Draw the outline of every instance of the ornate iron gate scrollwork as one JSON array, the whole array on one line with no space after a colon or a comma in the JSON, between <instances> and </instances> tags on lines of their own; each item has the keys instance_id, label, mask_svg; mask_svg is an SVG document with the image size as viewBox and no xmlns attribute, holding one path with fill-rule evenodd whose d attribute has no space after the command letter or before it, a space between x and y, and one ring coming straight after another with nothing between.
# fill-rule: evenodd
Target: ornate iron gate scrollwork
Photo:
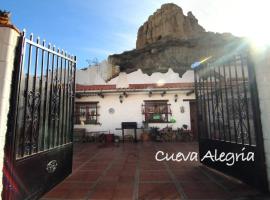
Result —
<instances>
[{"instance_id":1,"label":"ornate iron gate scrollwork","mask_svg":"<svg viewBox=\"0 0 270 200\"><path fill-rule=\"evenodd\" d=\"M52 99L52 112L51 114L53 122L55 119L56 121L59 120L58 112L59 108L58 106L59 104L59 97L60 87L61 87L59 82L55 79L54 80L53 88Z\"/></svg>"},{"instance_id":2,"label":"ornate iron gate scrollwork","mask_svg":"<svg viewBox=\"0 0 270 200\"><path fill-rule=\"evenodd\" d=\"M35 43L33 40L33 36L31 34L30 39L24 38L24 47L19 86L18 107L16 132L17 144L17 152L16 157L18 159L61 145L71 141L71 136L62 133L62 132L71 128L72 127L71 118L74 86L75 64L75 57L68 55L63 51L57 50L49 44L47 48L44 41L41 46L39 38Z\"/></svg>"},{"instance_id":3,"label":"ornate iron gate scrollwork","mask_svg":"<svg viewBox=\"0 0 270 200\"><path fill-rule=\"evenodd\" d=\"M25 131L26 133L22 139L24 144L22 144L20 145L24 148L23 151L25 155L29 155L30 153L30 149L32 149L34 153L35 152L37 151L37 145L38 133L39 119L39 115L40 101L41 101L39 92L28 91L27 94L27 103L26 108ZM30 137L32 134L32 143Z\"/></svg>"},{"instance_id":4,"label":"ornate iron gate scrollwork","mask_svg":"<svg viewBox=\"0 0 270 200\"><path fill-rule=\"evenodd\" d=\"M215 152L215 151L227 153L241 153L243 149L249 152L255 153L255 161L248 162L240 161L229 167L225 163L219 162L213 162L210 160L203 160L204 164L236 177L244 181L261 189L268 190L267 181L262 134L257 90L254 67L247 51L242 49L241 51L236 51L234 55L226 55L222 58L216 58L206 62L195 68L195 89L198 109L199 129L199 146L200 156L203 157L208 151Z\"/></svg>"},{"instance_id":5,"label":"ornate iron gate scrollwork","mask_svg":"<svg viewBox=\"0 0 270 200\"><path fill-rule=\"evenodd\" d=\"M54 173L56 171L58 164L56 160L53 160L51 161L47 164L46 169L48 173Z\"/></svg>"},{"instance_id":6,"label":"ornate iron gate scrollwork","mask_svg":"<svg viewBox=\"0 0 270 200\"><path fill-rule=\"evenodd\" d=\"M11 199L38 199L45 192L64 178L71 173L72 167L73 110L74 106L75 77L76 69L76 57L68 54L64 51L56 48L50 44L46 45L45 41L41 42L38 37L35 42L32 33L29 39L25 37L25 33L22 33L18 47L17 57L13 75L11 102L9 118L7 146L5 153L6 164L5 162L6 175L4 178L5 187L4 198ZM9 185L15 185L16 191L11 190Z\"/></svg>"}]
</instances>

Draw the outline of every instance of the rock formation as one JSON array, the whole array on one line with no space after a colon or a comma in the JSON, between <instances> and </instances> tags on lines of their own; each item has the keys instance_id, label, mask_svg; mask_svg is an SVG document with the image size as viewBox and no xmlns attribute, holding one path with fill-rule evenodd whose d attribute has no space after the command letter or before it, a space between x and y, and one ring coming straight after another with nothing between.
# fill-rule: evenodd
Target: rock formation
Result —
<instances>
[{"instance_id":1,"label":"rock formation","mask_svg":"<svg viewBox=\"0 0 270 200\"><path fill-rule=\"evenodd\" d=\"M230 53L243 43L243 39L235 37L228 33L218 34L220 33L206 32L203 27L198 24L198 21L192 13L188 12L187 16L184 15L182 9L178 6L174 4L165 4L153 14L149 18L138 30L136 49L109 56L109 62L115 65L119 65L121 71L131 72L137 70L139 67L144 72L150 74L157 71L160 72L167 72L170 67L181 75L188 69L190 69L191 64L204 58L209 56L216 57L221 57Z\"/></svg>"},{"instance_id":2,"label":"rock formation","mask_svg":"<svg viewBox=\"0 0 270 200\"><path fill-rule=\"evenodd\" d=\"M190 11L187 16L184 15L182 9L178 6L174 4L164 4L161 8L157 10L154 14L149 17L147 22L146 22L139 28L138 33L136 48L139 49L163 39L163 38L184 39L188 39L192 38L197 37L200 33L205 32L204 28L199 25L198 21Z\"/></svg>"}]
</instances>

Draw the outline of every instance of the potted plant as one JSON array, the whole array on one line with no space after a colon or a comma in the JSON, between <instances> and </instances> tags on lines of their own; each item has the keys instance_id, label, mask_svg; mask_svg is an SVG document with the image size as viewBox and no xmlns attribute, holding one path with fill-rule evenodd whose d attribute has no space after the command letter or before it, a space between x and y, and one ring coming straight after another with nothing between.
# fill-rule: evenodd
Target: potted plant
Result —
<instances>
[{"instance_id":1,"label":"potted plant","mask_svg":"<svg viewBox=\"0 0 270 200\"><path fill-rule=\"evenodd\" d=\"M82 126L83 124L84 126L86 119L86 115L83 111L83 114L82 112L79 119Z\"/></svg>"},{"instance_id":2,"label":"potted plant","mask_svg":"<svg viewBox=\"0 0 270 200\"><path fill-rule=\"evenodd\" d=\"M10 18L10 14L11 16L10 12L4 11L6 10L2 11L0 9L0 24L6 25L10 24L10 19L9 21Z\"/></svg>"},{"instance_id":3,"label":"potted plant","mask_svg":"<svg viewBox=\"0 0 270 200\"><path fill-rule=\"evenodd\" d=\"M144 130L142 134L141 135L141 140L144 142L149 141L150 138L149 135L148 131Z\"/></svg>"}]
</instances>

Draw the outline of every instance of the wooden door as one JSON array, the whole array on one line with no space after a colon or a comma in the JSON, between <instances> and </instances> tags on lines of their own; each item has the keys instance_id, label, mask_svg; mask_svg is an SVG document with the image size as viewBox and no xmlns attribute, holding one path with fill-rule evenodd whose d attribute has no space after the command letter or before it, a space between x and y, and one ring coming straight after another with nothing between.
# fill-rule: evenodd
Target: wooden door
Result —
<instances>
[{"instance_id":1,"label":"wooden door","mask_svg":"<svg viewBox=\"0 0 270 200\"><path fill-rule=\"evenodd\" d=\"M195 140L199 139L198 138L198 128L197 111L196 102L194 101L190 101L190 113L191 129Z\"/></svg>"}]
</instances>

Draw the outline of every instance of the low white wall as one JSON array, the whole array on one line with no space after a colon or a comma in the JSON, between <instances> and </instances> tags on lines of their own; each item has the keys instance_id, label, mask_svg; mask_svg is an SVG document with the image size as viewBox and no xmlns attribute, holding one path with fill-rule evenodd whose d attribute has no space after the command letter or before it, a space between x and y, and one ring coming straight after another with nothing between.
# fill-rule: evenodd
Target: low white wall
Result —
<instances>
[{"instance_id":1,"label":"low white wall","mask_svg":"<svg viewBox=\"0 0 270 200\"><path fill-rule=\"evenodd\" d=\"M3 187L2 184L2 177L3 173L2 172L3 167L4 149L5 141L7 126L7 118L9 110L9 103L11 87L12 73L14 65L15 47L16 49L19 34L14 30L10 28L6 27L0 27L0 166L1 170L0 177L0 190L1 192Z\"/></svg>"},{"instance_id":2,"label":"low white wall","mask_svg":"<svg viewBox=\"0 0 270 200\"><path fill-rule=\"evenodd\" d=\"M254 53L253 58L255 62L255 70L258 89L259 99L260 104L261 118L263 134L264 143L266 159L267 172L268 176L268 183L270 183L270 50L269 48L268 50L262 53ZM269 185L269 191L270 189L270 184Z\"/></svg>"},{"instance_id":3,"label":"low white wall","mask_svg":"<svg viewBox=\"0 0 270 200\"><path fill-rule=\"evenodd\" d=\"M172 69L167 69L169 70L165 73L155 72L151 75L144 74L141 70L142 69L138 69L138 70L128 74L124 72L122 72L116 77L109 81L108 84L112 84L119 85L120 89L121 87L123 88L124 86L120 84L122 83L124 78L126 82L126 85L131 84L138 84L155 83L159 84L166 83L187 83L194 82L194 71L192 70L188 70L181 76L183 77L179 77L179 74L174 72ZM123 80L118 80L121 79Z\"/></svg>"},{"instance_id":4,"label":"low white wall","mask_svg":"<svg viewBox=\"0 0 270 200\"><path fill-rule=\"evenodd\" d=\"M162 128L167 126L171 126L175 129L182 127L183 124L187 124L190 129L190 115L189 102L182 100L185 99L194 99L194 95L186 97L185 93L181 93L171 92L173 93L168 93L162 97L160 94L153 94L150 98L147 93L139 93L128 94L128 98L124 98L123 103L120 103L119 98L119 94L105 94L105 98L101 98L97 96L84 97L76 100L78 102L99 101L99 106L98 113L100 114L98 122L102 125L75 125L75 128L85 128L88 132L97 131L109 131L119 135L121 134L121 130L114 130L117 128L121 128L121 122L137 122L139 128L142 126L142 121L144 120L144 116L142 113L142 106L141 106L144 102L144 100L169 100L168 103L171 104L172 118L176 119L176 123L150 123L148 127L157 127ZM110 115L109 110L110 108L115 108L115 113ZM182 113L180 112L180 106L184 106L186 112ZM174 95L178 93L178 100L176 103L174 100ZM132 133L131 129L129 132Z\"/></svg>"},{"instance_id":5,"label":"low white wall","mask_svg":"<svg viewBox=\"0 0 270 200\"><path fill-rule=\"evenodd\" d=\"M103 61L97 65L95 65L88 67L84 69L78 69L76 72L76 83L78 84L93 85L106 84L106 80L107 80L114 76L114 75L119 73L119 66L113 66L106 60Z\"/></svg>"}]
</instances>

